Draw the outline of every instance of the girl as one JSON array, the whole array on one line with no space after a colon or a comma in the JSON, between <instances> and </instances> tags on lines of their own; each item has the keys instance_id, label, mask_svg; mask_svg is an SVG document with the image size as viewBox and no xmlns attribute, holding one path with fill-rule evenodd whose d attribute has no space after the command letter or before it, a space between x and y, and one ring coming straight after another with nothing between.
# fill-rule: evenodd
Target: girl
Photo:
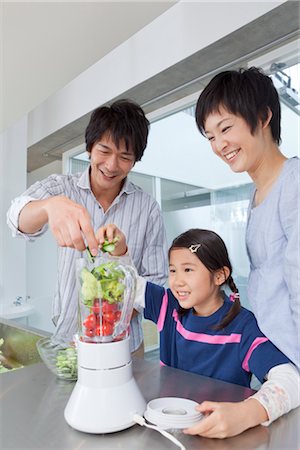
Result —
<instances>
[{"instance_id":1,"label":"girl","mask_svg":"<svg viewBox=\"0 0 300 450\"><path fill-rule=\"evenodd\" d=\"M258 392L245 401L233 403L203 402L198 408L206 417L193 427L184 431L188 434L198 434L202 436L221 438L233 436L259 424L268 424L291 409L299 406L299 396L295 395L295 388L299 382L299 372L290 362L259 330L254 315L240 305L238 290L232 277L232 268L224 242L216 233L207 230L191 229L174 239L169 252L169 290L139 278L135 307L144 307L144 316L157 324L160 335L160 357L162 364L249 387L251 375L255 374L261 382L266 381ZM100 247L106 237L111 243L115 236L120 236L112 255L121 256L127 252L125 235L113 225L100 228L98 235ZM234 292L229 298L221 288L225 284Z\"/></svg>"},{"instance_id":2,"label":"girl","mask_svg":"<svg viewBox=\"0 0 300 450\"><path fill-rule=\"evenodd\" d=\"M198 100L196 110L196 121L201 133L207 137L214 152L236 173L247 171L255 186L249 205L246 235L246 243L250 264L250 271L248 283L248 299L262 331L286 355L300 368L300 336L299 332L300 316L299 218L299 195L300 163L297 157L288 159L280 152L280 104L277 92L270 78L254 67L247 70L231 71L223 72L214 77L201 94Z\"/></svg>"}]
</instances>

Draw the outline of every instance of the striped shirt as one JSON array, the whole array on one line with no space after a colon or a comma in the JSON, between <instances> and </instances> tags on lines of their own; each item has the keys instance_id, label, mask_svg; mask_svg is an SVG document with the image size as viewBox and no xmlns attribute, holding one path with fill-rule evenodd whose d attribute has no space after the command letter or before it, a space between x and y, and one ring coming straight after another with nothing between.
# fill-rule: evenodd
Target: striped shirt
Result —
<instances>
[{"instance_id":1,"label":"striped shirt","mask_svg":"<svg viewBox=\"0 0 300 450\"><path fill-rule=\"evenodd\" d=\"M160 334L160 354L161 364L202 375L249 387L252 373L262 382L270 369L278 365L289 363L289 359L278 350L263 334L259 329L254 314L243 307L239 313L223 330L215 330L215 326L220 323L232 305L231 301L226 296L223 305L214 313L207 317L194 315L192 308L183 315L178 314L178 302L169 289L165 291L163 287L148 282L146 286L144 317L156 323Z\"/></svg>"},{"instance_id":2,"label":"striped shirt","mask_svg":"<svg viewBox=\"0 0 300 450\"><path fill-rule=\"evenodd\" d=\"M113 223L122 230L126 237L130 256L139 274L149 280L161 285L165 282L167 275L167 241L161 211L157 202L147 193L127 179L121 191L105 213L90 188L89 168L85 172L74 175L52 175L45 179L34 184L21 196L14 200L7 214L7 222L14 236L21 236L27 240L33 240L47 231L47 224L38 232L34 234L23 234L18 229L18 219L21 209L30 201L45 199L54 196L66 196L75 202L84 206L89 213L94 231L106 224ZM78 327L78 295L76 287L75 266L75 260L83 254L71 248L58 247L58 277L56 290L53 303L53 311L52 318L56 326L55 337L72 338ZM131 342L131 351L137 350L143 339L140 313L132 319L130 332Z\"/></svg>"}]
</instances>

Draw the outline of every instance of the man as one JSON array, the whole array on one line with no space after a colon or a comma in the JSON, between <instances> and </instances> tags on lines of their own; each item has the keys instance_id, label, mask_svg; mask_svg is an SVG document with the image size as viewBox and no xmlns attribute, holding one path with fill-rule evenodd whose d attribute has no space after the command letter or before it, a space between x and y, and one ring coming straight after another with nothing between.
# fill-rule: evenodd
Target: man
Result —
<instances>
[{"instance_id":1,"label":"man","mask_svg":"<svg viewBox=\"0 0 300 450\"><path fill-rule=\"evenodd\" d=\"M123 230L127 238L131 257L139 274L151 281L161 284L165 282L167 275L167 248L165 232L160 208L153 198L127 179L128 174L136 162L141 159L146 148L149 129L149 123L142 109L136 104L127 100L118 100L110 106L99 107L93 112L85 133L86 147L90 160L90 165L86 171L81 174L71 175L53 175L32 185L24 194L14 200L7 214L9 226L15 236L21 236L28 240L33 240L44 233L49 226L59 246L58 259L58 282L53 307L53 320L56 326L55 336L71 339L77 328L77 295L75 277L75 261L88 246L94 256L98 253L97 229L106 224L113 223ZM141 324L141 315L137 314L131 320L131 352L135 351L142 346L143 338Z\"/></svg>"}]
</instances>

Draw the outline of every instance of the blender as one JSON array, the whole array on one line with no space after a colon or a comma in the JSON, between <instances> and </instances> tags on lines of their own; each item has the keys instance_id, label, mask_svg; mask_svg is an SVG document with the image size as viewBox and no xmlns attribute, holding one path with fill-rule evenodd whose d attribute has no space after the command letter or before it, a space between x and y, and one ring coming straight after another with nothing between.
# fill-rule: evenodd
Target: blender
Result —
<instances>
[{"instance_id":1,"label":"blender","mask_svg":"<svg viewBox=\"0 0 300 450\"><path fill-rule=\"evenodd\" d=\"M76 276L79 293L79 332L77 337L78 367L78 378L64 412L66 422L72 427L80 431L91 433L107 433L119 431L130 427L135 424L134 416L137 414L142 416L146 408L146 403L133 376L131 356L129 342L129 327L131 318L136 287L136 273L134 268L129 265L123 264L116 258L105 254L92 261L88 261L83 258L78 259L76 265Z\"/></svg>"}]
</instances>

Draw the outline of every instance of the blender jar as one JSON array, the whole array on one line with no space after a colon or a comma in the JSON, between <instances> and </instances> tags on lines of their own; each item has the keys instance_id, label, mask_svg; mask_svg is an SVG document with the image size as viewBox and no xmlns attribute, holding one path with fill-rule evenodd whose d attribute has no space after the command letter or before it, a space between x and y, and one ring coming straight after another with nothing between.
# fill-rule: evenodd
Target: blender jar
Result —
<instances>
[{"instance_id":1,"label":"blender jar","mask_svg":"<svg viewBox=\"0 0 300 450\"><path fill-rule=\"evenodd\" d=\"M79 297L79 332L81 341L98 343L111 342L128 338L130 321L132 313L136 286L136 272L133 267L123 263L117 258L106 254L90 262L83 258L77 259L77 278Z\"/></svg>"}]
</instances>

